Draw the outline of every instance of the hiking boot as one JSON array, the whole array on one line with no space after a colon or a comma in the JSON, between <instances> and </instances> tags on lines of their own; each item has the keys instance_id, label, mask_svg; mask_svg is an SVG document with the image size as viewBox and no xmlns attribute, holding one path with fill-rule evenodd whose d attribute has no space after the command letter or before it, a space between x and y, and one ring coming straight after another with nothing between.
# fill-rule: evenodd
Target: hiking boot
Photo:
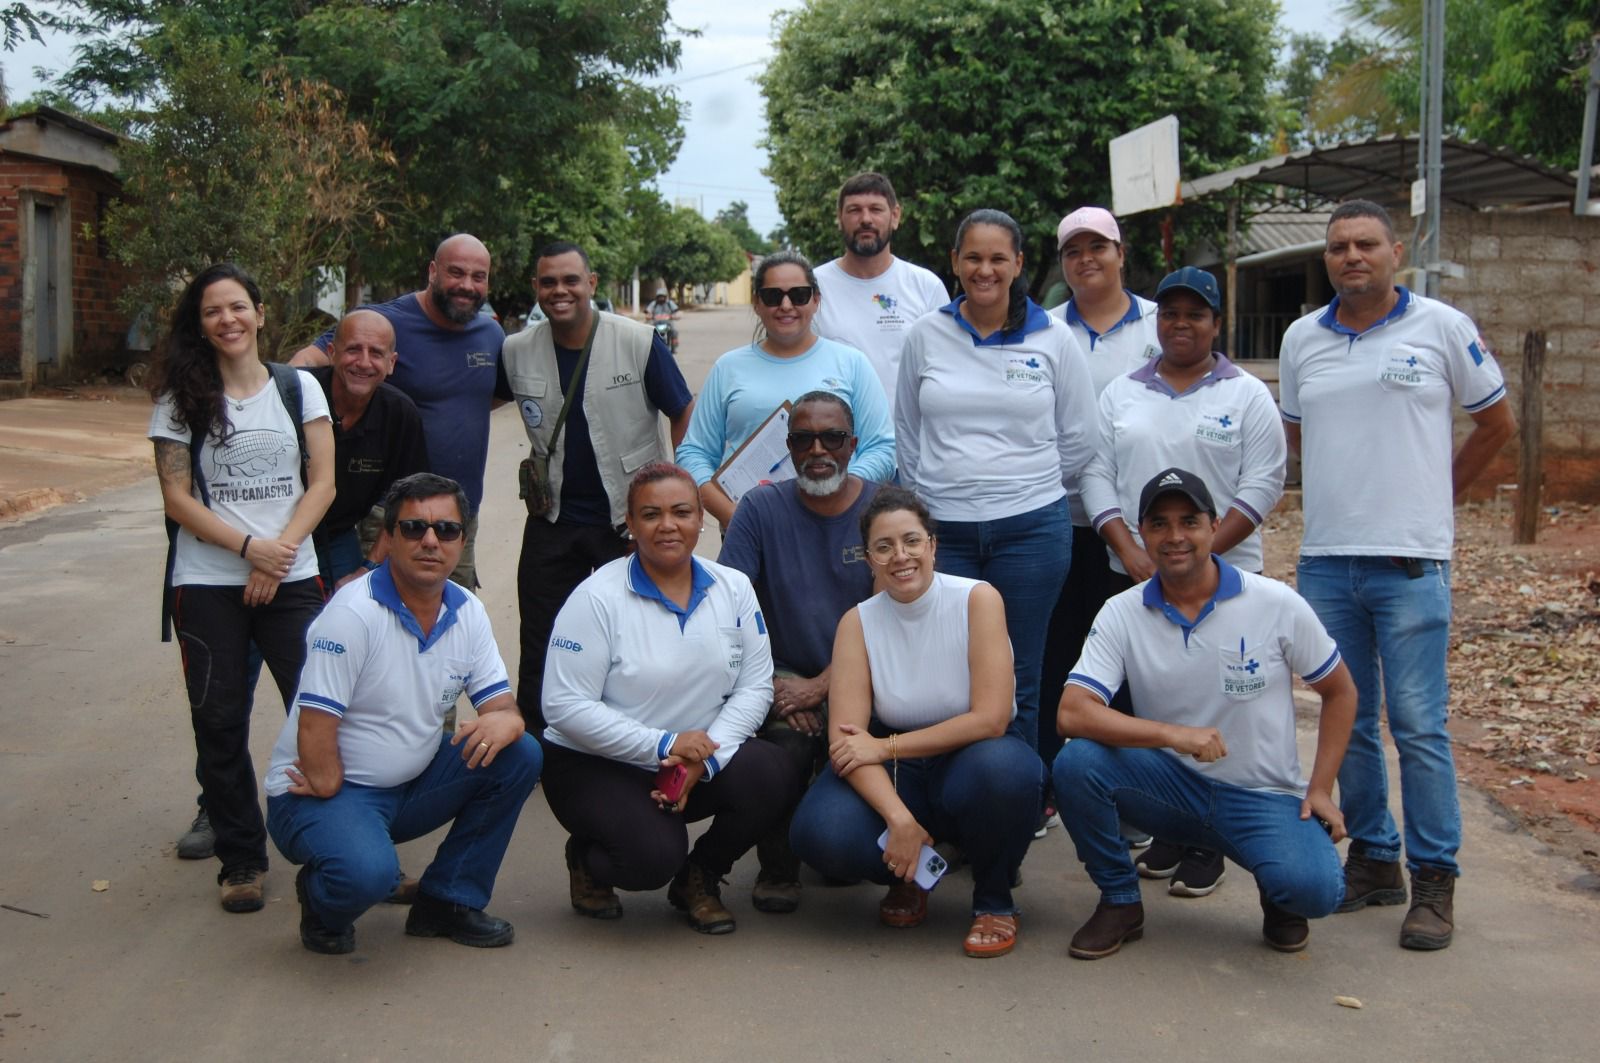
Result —
<instances>
[{"instance_id":1,"label":"hiking boot","mask_svg":"<svg viewBox=\"0 0 1600 1063\"><path fill-rule=\"evenodd\" d=\"M1263 913L1262 934L1267 944L1276 951L1288 953L1299 952L1306 947L1309 937L1309 924L1305 917L1292 914L1270 903L1264 893L1260 893L1260 905Z\"/></svg>"},{"instance_id":2,"label":"hiking boot","mask_svg":"<svg viewBox=\"0 0 1600 1063\"><path fill-rule=\"evenodd\" d=\"M1168 891L1171 895L1199 898L1209 895L1220 885L1225 877L1225 862L1221 853L1196 847L1184 849L1183 857L1173 874Z\"/></svg>"},{"instance_id":3,"label":"hiking boot","mask_svg":"<svg viewBox=\"0 0 1600 1063\"><path fill-rule=\"evenodd\" d=\"M263 885L266 872L260 868L238 867L224 874L220 890L220 902L224 910L233 913L247 913L261 910L264 906Z\"/></svg>"},{"instance_id":4,"label":"hiking boot","mask_svg":"<svg viewBox=\"0 0 1600 1063\"><path fill-rule=\"evenodd\" d=\"M565 846L565 858L569 876L569 891L572 908L581 914L596 919L612 920L621 918L624 912L614 888L598 884L578 859L576 839L569 836Z\"/></svg>"},{"instance_id":5,"label":"hiking boot","mask_svg":"<svg viewBox=\"0 0 1600 1063\"><path fill-rule=\"evenodd\" d=\"M1069 945L1069 955L1079 959L1092 960L1106 957L1118 952L1123 944L1142 938L1144 917L1142 902L1115 906L1101 901L1092 915L1074 934Z\"/></svg>"},{"instance_id":6,"label":"hiking boot","mask_svg":"<svg viewBox=\"0 0 1600 1063\"><path fill-rule=\"evenodd\" d=\"M1172 877L1182 860L1184 852L1183 847L1161 840L1156 840L1144 849L1135 862L1137 871L1141 877L1151 879L1164 879Z\"/></svg>"},{"instance_id":7,"label":"hiking boot","mask_svg":"<svg viewBox=\"0 0 1600 1063\"><path fill-rule=\"evenodd\" d=\"M696 932L717 935L731 933L737 928L734 916L723 906L720 896L720 883L718 878L707 873L692 861L687 860L668 887L667 897L672 906L687 913L689 923Z\"/></svg>"},{"instance_id":8,"label":"hiking boot","mask_svg":"<svg viewBox=\"0 0 1600 1063\"><path fill-rule=\"evenodd\" d=\"M758 872L751 894L752 906L759 911L776 914L791 913L798 908L800 900L799 861L794 855L789 843L788 822L787 818L756 843Z\"/></svg>"},{"instance_id":9,"label":"hiking boot","mask_svg":"<svg viewBox=\"0 0 1600 1063\"><path fill-rule=\"evenodd\" d=\"M1455 877L1452 872L1440 868L1418 867L1411 875L1412 904L1402 925L1400 933L1400 944L1402 948L1418 950L1437 950L1450 946L1453 930L1453 896Z\"/></svg>"},{"instance_id":10,"label":"hiking boot","mask_svg":"<svg viewBox=\"0 0 1600 1063\"><path fill-rule=\"evenodd\" d=\"M314 914L309 903L305 882L311 870L308 864L301 867L295 879L295 891L301 910L299 930L303 947L310 951L327 955L339 955L351 953L356 946L353 924L342 931L329 930Z\"/></svg>"},{"instance_id":11,"label":"hiking boot","mask_svg":"<svg viewBox=\"0 0 1600 1063\"><path fill-rule=\"evenodd\" d=\"M1347 856L1344 868L1346 888L1344 898L1336 910L1339 914L1357 911L1369 905L1381 906L1405 904L1407 896L1399 861L1377 861L1352 847Z\"/></svg>"},{"instance_id":12,"label":"hiking boot","mask_svg":"<svg viewBox=\"0 0 1600 1063\"><path fill-rule=\"evenodd\" d=\"M404 931L407 935L421 937L447 937L456 943L472 947L487 948L510 945L514 939L514 928L508 921L488 915L481 910L450 902L419 891L408 915Z\"/></svg>"},{"instance_id":13,"label":"hiking boot","mask_svg":"<svg viewBox=\"0 0 1600 1063\"><path fill-rule=\"evenodd\" d=\"M197 813L187 831L176 842L176 854L178 858L186 860L199 860L211 858L214 854L216 836L210 822L208 812L202 808Z\"/></svg>"}]
</instances>

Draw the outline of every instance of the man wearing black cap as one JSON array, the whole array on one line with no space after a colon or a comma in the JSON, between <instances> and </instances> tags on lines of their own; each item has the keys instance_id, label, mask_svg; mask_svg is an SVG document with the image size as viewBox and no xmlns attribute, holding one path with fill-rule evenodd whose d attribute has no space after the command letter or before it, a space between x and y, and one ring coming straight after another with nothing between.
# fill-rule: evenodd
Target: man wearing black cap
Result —
<instances>
[{"instance_id":1,"label":"man wearing black cap","mask_svg":"<svg viewBox=\"0 0 1600 1063\"><path fill-rule=\"evenodd\" d=\"M1139 531L1156 570L1153 579L1111 598L1098 614L1061 698L1057 726L1070 740L1054 762L1054 783L1064 821L1086 870L1101 890L1101 903L1071 941L1068 954L1085 960L1109 956L1143 934L1144 916L1137 873L1119 830L1119 818L1176 843L1219 850L1256 877L1264 916L1262 933L1270 947L1290 953L1305 948L1309 920L1333 913L1343 896L1343 871L1334 845L1346 832L1331 792L1354 719L1357 693L1334 642L1305 601L1281 582L1238 570L1211 552L1218 525L1211 495L1198 475L1170 467L1147 482L1139 498ZM1300 775L1291 680L1296 673L1323 699L1317 749L1309 784ZM1111 696L1126 680L1135 714L1128 717L1108 707Z\"/></svg>"}]
</instances>

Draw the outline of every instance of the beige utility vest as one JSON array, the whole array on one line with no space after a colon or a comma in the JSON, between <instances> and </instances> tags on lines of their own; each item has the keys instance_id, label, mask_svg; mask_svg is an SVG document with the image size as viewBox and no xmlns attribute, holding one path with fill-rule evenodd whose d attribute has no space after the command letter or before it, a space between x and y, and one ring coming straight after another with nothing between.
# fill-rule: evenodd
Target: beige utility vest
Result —
<instances>
[{"instance_id":1,"label":"beige utility vest","mask_svg":"<svg viewBox=\"0 0 1600 1063\"><path fill-rule=\"evenodd\" d=\"M660 412L650 401L644 387L644 375L654 336L652 328L611 313L593 310L599 322L586 371L582 402L601 480L610 503L612 524L619 525L625 520L628 483L635 472L650 461L672 461L662 430ZM500 358L536 459L549 455L549 477L554 501L546 519L554 523L559 514L565 443L573 426L571 413L552 454L549 441L563 403L565 381L560 378L550 325L547 320L505 339Z\"/></svg>"}]
</instances>

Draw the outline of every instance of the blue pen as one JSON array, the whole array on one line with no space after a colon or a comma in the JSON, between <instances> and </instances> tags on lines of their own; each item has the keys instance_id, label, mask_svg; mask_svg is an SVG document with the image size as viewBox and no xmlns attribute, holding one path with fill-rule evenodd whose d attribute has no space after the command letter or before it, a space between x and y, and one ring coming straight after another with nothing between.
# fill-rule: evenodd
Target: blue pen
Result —
<instances>
[{"instance_id":1,"label":"blue pen","mask_svg":"<svg viewBox=\"0 0 1600 1063\"><path fill-rule=\"evenodd\" d=\"M772 474L780 469L786 459L786 458L781 457L768 469L768 475Z\"/></svg>"}]
</instances>

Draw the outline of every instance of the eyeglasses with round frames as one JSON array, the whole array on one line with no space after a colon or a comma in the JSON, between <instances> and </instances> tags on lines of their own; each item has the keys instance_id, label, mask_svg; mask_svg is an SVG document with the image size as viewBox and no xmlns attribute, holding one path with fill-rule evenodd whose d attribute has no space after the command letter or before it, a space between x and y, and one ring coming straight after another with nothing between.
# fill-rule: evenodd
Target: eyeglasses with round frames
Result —
<instances>
[{"instance_id":1,"label":"eyeglasses with round frames","mask_svg":"<svg viewBox=\"0 0 1600 1063\"><path fill-rule=\"evenodd\" d=\"M872 544L867 550L869 558L875 563L885 565L891 562L899 551L903 551L906 557L913 560L920 558L926 551L933 537L912 533L897 541L885 539Z\"/></svg>"}]
</instances>

